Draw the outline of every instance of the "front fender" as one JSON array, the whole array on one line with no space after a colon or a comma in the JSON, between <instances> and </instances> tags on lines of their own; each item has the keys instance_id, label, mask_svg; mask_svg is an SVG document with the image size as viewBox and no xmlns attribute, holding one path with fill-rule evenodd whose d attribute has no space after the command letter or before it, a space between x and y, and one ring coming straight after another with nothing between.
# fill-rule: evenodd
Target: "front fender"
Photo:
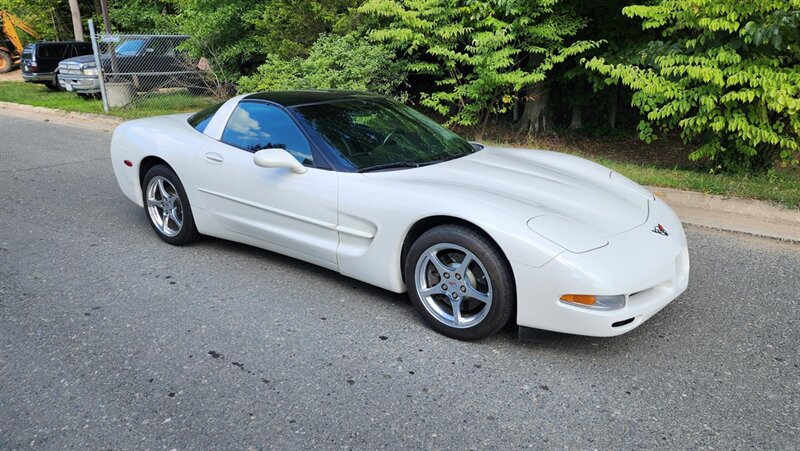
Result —
<instances>
[{"instance_id":1,"label":"front fender","mask_svg":"<svg viewBox=\"0 0 800 451\"><path fill-rule=\"evenodd\" d=\"M426 218L438 216L449 216L468 222L483 230L497 243L508 259L522 262L532 267L541 267L565 250L531 231L526 223L532 213L528 211L514 211L506 200L479 190L458 195L458 201L442 201L454 197L452 192L444 188L435 188L394 183L388 180L379 180L356 173L339 173L338 229L341 234L337 254L340 273L395 292L405 291L400 264L404 240L415 223Z\"/></svg>"}]
</instances>

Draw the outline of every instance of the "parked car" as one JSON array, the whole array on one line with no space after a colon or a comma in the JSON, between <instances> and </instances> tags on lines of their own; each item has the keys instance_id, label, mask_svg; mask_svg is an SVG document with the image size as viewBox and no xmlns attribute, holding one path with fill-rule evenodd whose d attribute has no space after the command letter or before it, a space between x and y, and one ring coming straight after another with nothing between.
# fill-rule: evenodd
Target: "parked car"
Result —
<instances>
[{"instance_id":1,"label":"parked car","mask_svg":"<svg viewBox=\"0 0 800 451\"><path fill-rule=\"evenodd\" d=\"M74 41L60 41L58 42L38 42L26 45L23 49L21 56L22 77L26 82L43 84L50 89L55 90L59 89L57 77L59 63L64 59L85 55L92 55L93 51L90 43Z\"/></svg>"},{"instance_id":2,"label":"parked car","mask_svg":"<svg viewBox=\"0 0 800 451\"><path fill-rule=\"evenodd\" d=\"M168 244L183 245L204 234L252 245L294 257L395 292L407 292L418 312L435 330L457 339L478 339L496 332L510 321L528 327L591 336L614 336L633 330L686 290L689 278L689 254L681 222L669 206L642 187L614 171L579 157L550 151L493 147L470 143L405 105L375 95L337 91L272 92L238 96L194 115L184 114L127 121L115 130L111 144L111 161L121 191L141 208L156 234ZM255 286L273 281L253 280Z\"/></svg>"},{"instance_id":3,"label":"parked car","mask_svg":"<svg viewBox=\"0 0 800 451\"><path fill-rule=\"evenodd\" d=\"M100 58L105 74L118 74L115 81L130 81L135 91L146 91L163 87L186 86L186 78L176 73L190 72L187 60L176 50L177 46L185 40L188 36L141 36L127 39L115 45L112 53L102 53ZM94 56L82 56L63 60L59 66L58 84L63 89L86 95L100 93L100 83Z\"/></svg>"}]
</instances>

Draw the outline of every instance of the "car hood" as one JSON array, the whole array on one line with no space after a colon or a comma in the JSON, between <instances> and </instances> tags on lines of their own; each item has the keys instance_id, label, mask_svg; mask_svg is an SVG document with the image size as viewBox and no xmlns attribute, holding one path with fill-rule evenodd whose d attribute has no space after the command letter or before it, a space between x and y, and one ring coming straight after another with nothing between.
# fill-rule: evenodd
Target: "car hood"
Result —
<instances>
[{"instance_id":1,"label":"car hood","mask_svg":"<svg viewBox=\"0 0 800 451\"><path fill-rule=\"evenodd\" d=\"M59 64L68 65L87 65L91 64L94 65L95 63L94 55L90 54L91 55L84 55L70 58L62 60Z\"/></svg>"},{"instance_id":2,"label":"car hood","mask_svg":"<svg viewBox=\"0 0 800 451\"><path fill-rule=\"evenodd\" d=\"M589 230L595 236L609 237L639 226L648 220L649 202L654 196L643 188L609 169L584 159L563 153L529 149L486 147L480 151L465 157L416 169L366 173L370 177L385 177L404 185L439 195L445 193L452 199L457 198L461 201L490 202L498 208L531 221L528 225L536 232L538 227L545 229L545 237L574 232L576 227Z\"/></svg>"}]
</instances>

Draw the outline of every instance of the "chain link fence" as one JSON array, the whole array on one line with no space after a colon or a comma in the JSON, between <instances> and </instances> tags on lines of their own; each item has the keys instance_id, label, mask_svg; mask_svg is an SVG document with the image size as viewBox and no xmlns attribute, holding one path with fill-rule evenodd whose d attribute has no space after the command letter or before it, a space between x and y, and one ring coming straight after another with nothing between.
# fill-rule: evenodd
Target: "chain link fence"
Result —
<instances>
[{"instance_id":1,"label":"chain link fence","mask_svg":"<svg viewBox=\"0 0 800 451\"><path fill-rule=\"evenodd\" d=\"M87 62L79 63L79 68L62 67L60 70L66 81L61 87L87 95L101 95L105 110L145 108L166 113L198 110L233 95L228 84L219 80L205 59L192 60L179 48L189 37L184 35L134 34L96 34L94 24L90 21L89 25L94 54L86 56ZM89 58L94 59L95 71L85 68Z\"/></svg>"}]
</instances>

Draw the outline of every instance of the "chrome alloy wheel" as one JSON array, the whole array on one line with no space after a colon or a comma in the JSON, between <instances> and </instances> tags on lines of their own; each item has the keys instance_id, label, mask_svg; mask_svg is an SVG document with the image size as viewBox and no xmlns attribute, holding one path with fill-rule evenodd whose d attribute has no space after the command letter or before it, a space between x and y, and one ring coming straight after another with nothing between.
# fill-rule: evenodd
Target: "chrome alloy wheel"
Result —
<instances>
[{"instance_id":1,"label":"chrome alloy wheel","mask_svg":"<svg viewBox=\"0 0 800 451\"><path fill-rule=\"evenodd\" d=\"M151 179L146 188L146 197L147 209L150 219L160 232L169 237L174 237L180 233L183 223L183 209L181 200L175 187L169 180L161 176L156 176Z\"/></svg>"},{"instance_id":2,"label":"chrome alloy wheel","mask_svg":"<svg viewBox=\"0 0 800 451\"><path fill-rule=\"evenodd\" d=\"M416 290L426 310L441 323L454 328L470 328L481 322L489 313L492 301L492 284L488 273L481 261L470 251L460 246L449 243L439 243L428 248L418 260L415 272Z\"/></svg>"}]
</instances>

